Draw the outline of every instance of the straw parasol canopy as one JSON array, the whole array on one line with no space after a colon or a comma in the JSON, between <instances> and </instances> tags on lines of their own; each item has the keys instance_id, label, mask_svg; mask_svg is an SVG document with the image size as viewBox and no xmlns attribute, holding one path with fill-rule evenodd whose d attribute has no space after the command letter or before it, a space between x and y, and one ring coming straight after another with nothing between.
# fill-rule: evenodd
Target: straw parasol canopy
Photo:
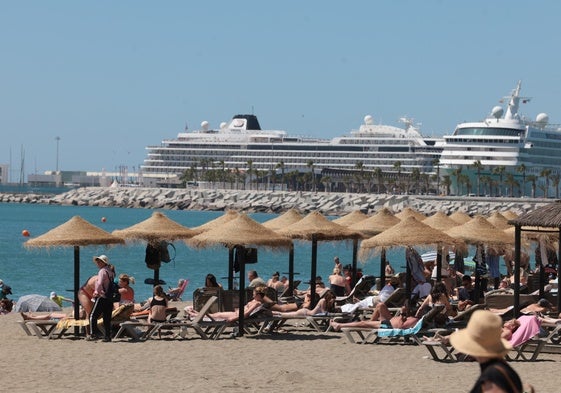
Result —
<instances>
[{"instance_id":1,"label":"straw parasol canopy","mask_svg":"<svg viewBox=\"0 0 561 393\"><path fill-rule=\"evenodd\" d=\"M74 216L67 222L59 226L36 238L28 240L24 245L29 248L42 247L58 247L81 246L111 244L123 244L124 240L109 233L83 219L79 216Z\"/></svg>"},{"instance_id":2,"label":"straw parasol canopy","mask_svg":"<svg viewBox=\"0 0 561 393\"><path fill-rule=\"evenodd\" d=\"M287 227L276 231L280 234L296 239L308 240L312 242L311 273L310 288L311 286L311 293L315 293L315 280L317 268L317 241L342 240L358 239L363 237L361 233L347 228L331 221L326 218L317 211L313 211L307 215L301 220ZM354 256L353 261L353 273L356 272L356 259ZM315 298L312 298L312 306L315 306Z\"/></svg>"},{"instance_id":3,"label":"straw parasol canopy","mask_svg":"<svg viewBox=\"0 0 561 393\"><path fill-rule=\"evenodd\" d=\"M151 243L156 243L163 240L172 241L179 239L183 239L191 237L198 233L170 219L161 212L154 212L151 217L128 228L112 231L113 235L126 239L136 241L142 240Z\"/></svg>"},{"instance_id":4,"label":"straw parasol canopy","mask_svg":"<svg viewBox=\"0 0 561 393\"><path fill-rule=\"evenodd\" d=\"M372 216L355 224L349 226L348 228L353 230L358 231L367 236L373 236L378 234L399 223L401 220L395 216L389 209L383 208L376 213Z\"/></svg>"},{"instance_id":5,"label":"straw parasol canopy","mask_svg":"<svg viewBox=\"0 0 561 393\"><path fill-rule=\"evenodd\" d=\"M472 219L467 213L459 211L456 211L448 216L448 217L457 222L461 225L462 224L464 224Z\"/></svg>"},{"instance_id":6,"label":"straw parasol canopy","mask_svg":"<svg viewBox=\"0 0 561 393\"><path fill-rule=\"evenodd\" d=\"M452 219L442 212L439 211L431 216L423 220L422 222L432 227L441 231L445 231L454 227L460 225L458 222Z\"/></svg>"},{"instance_id":7,"label":"straw parasol canopy","mask_svg":"<svg viewBox=\"0 0 561 393\"><path fill-rule=\"evenodd\" d=\"M508 220L512 220L517 218L518 216L518 214L511 210L507 210L500 213Z\"/></svg>"},{"instance_id":8,"label":"straw parasol canopy","mask_svg":"<svg viewBox=\"0 0 561 393\"><path fill-rule=\"evenodd\" d=\"M193 247L199 248L225 246L229 248L231 256L234 248L257 247L265 247L273 249L289 249L292 244L292 240L275 232L252 219L245 214L238 214L237 217L223 224L200 234L188 240L187 244ZM245 292L245 262L242 257L240 262L240 276L239 295L240 303L238 320L240 328L238 334L243 336L244 307L241 306L243 297ZM230 258L229 269L231 273L233 269L232 258Z\"/></svg>"},{"instance_id":9,"label":"straw parasol canopy","mask_svg":"<svg viewBox=\"0 0 561 393\"><path fill-rule=\"evenodd\" d=\"M368 216L360 211L361 210L355 210L348 214L332 221L333 222L346 227L350 227L349 226L364 220L368 218Z\"/></svg>"},{"instance_id":10,"label":"straw parasol canopy","mask_svg":"<svg viewBox=\"0 0 561 393\"><path fill-rule=\"evenodd\" d=\"M409 207L407 207L400 212L394 215L401 220L403 220L411 216L415 218L419 221L423 221L426 217L426 216L415 210Z\"/></svg>"},{"instance_id":11,"label":"straw parasol canopy","mask_svg":"<svg viewBox=\"0 0 561 393\"><path fill-rule=\"evenodd\" d=\"M508 219L507 219L500 213L496 211L495 210L486 220L499 229L503 230L508 228L512 226L508 223Z\"/></svg>"},{"instance_id":12,"label":"straw parasol canopy","mask_svg":"<svg viewBox=\"0 0 561 393\"><path fill-rule=\"evenodd\" d=\"M456 245L459 242L445 233L419 221L411 216L383 232L361 242L359 253L360 259L365 259L378 248L382 248L398 246L431 245L436 244Z\"/></svg>"},{"instance_id":13,"label":"straw parasol canopy","mask_svg":"<svg viewBox=\"0 0 561 393\"><path fill-rule=\"evenodd\" d=\"M290 238L283 236L259 223L249 217L245 214L237 214L236 218L230 220L222 225L216 227L199 234L186 241L187 244L195 248L203 248L221 246L231 247L240 246L249 247L253 246L273 248L289 248L292 243Z\"/></svg>"},{"instance_id":14,"label":"straw parasol canopy","mask_svg":"<svg viewBox=\"0 0 561 393\"><path fill-rule=\"evenodd\" d=\"M232 210L228 210L221 216L217 218L199 226L191 229L197 233L201 233L222 225L236 218L240 214L236 211Z\"/></svg>"},{"instance_id":15,"label":"straw parasol canopy","mask_svg":"<svg viewBox=\"0 0 561 393\"><path fill-rule=\"evenodd\" d=\"M288 226L302 219L304 217L295 209L290 209L283 214L277 217L267 221L261 225L272 230L277 230Z\"/></svg>"},{"instance_id":16,"label":"straw parasol canopy","mask_svg":"<svg viewBox=\"0 0 561 393\"><path fill-rule=\"evenodd\" d=\"M294 239L311 240L314 236L318 241L331 240L344 240L357 238L361 238L363 236L357 231L352 230L327 219L317 211L313 211L307 215L301 220L284 228L278 230L277 233Z\"/></svg>"},{"instance_id":17,"label":"straw parasol canopy","mask_svg":"<svg viewBox=\"0 0 561 393\"><path fill-rule=\"evenodd\" d=\"M29 248L42 247L74 247L74 314L76 318L79 314L79 304L78 295L80 283L79 271L80 263L80 254L79 250L80 246L111 244L124 244L124 240L105 231L95 226L82 218L78 216L74 216L65 223L36 238L28 240L24 245Z\"/></svg>"},{"instance_id":18,"label":"straw parasol canopy","mask_svg":"<svg viewBox=\"0 0 561 393\"><path fill-rule=\"evenodd\" d=\"M484 244L488 246L499 246L512 245L514 242L514 238L506 234L504 231L497 228L490 223L481 215L478 215L466 223L452 228L445 232L450 236L457 239L460 239L469 244Z\"/></svg>"}]
</instances>

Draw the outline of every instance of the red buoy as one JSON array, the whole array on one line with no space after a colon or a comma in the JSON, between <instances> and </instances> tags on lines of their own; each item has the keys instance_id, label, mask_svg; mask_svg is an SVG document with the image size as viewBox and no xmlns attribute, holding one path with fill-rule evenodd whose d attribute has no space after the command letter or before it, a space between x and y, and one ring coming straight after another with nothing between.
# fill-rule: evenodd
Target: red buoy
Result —
<instances>
[{"instance_id":1,"label":"red buoy","mask_svg":"<svg viewBox=\"0 0 561 393\"><path fill-rule=\"evenodd\" d=\"M106 217L102 217L101 220L101 222L106 222Z\"/></svg>"},{"instance_id":2,"label":"red buoy","mask_svg":"<svg viewBox=\"0 0 561 393\"><path fill-rule=\"evenodd\" d=\"M24 237L28 237L30 236L30 232L28 230L24 229L22 232L22 234Z\"/></svg>"}]
</instances>

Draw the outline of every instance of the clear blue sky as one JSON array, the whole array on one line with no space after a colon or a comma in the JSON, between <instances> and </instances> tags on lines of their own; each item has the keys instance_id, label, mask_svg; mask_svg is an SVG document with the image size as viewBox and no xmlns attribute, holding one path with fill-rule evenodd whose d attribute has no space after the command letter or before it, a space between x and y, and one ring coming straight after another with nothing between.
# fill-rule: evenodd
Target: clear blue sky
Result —
<instances>
[{"instance_id":1,"label":"clear blue sky","mask_svg":"<svg viewBox=\"0 0 561 393\"><path fill-rule=\"evenodd\" d=\"M173 138L187 125L194 130L206 119L214 128L237 113L256 113L263 128L287 130L290 134L333 137L358 127L367 113L378 122L395 125L399 116L413 117L425 135L442 135L451 132L459 121L481 119L522 79L523 94L534 98L521 109L529 118L546 111L553 123L561 123L561 33L559 29L560 1L336 1L156 1L126 0L116 1L3 1L0 13L1 88L0 93L0 164L12 161L13 173L19 173L21 146L25 149L26 174L56 169L56 136L61 137L59 144L59 168L63 170L113 170L120 165L138 168L145 156L145 145L157 145L165 138Z\"/></svg>"}]
</instances>

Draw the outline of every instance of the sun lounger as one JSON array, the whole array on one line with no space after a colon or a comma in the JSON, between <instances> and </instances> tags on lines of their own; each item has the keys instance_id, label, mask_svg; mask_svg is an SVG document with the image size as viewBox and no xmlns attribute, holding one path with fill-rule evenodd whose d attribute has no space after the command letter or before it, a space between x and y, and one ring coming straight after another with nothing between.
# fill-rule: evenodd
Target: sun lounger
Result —
<instances>
[{"instance_id":1,"label":"sun lounger","mask_svg":"<svg viewBox=\"0 0 561 393\"><path fill-rule=\"evenodd\" d=\"M552 336L558 332L558 327L549 332L548 336L544 337L539 337L541 323L536 315L523 315L516 319L520 322L520 326L514 331L510 340L509 341L513 347L514 357L509 354L507 355L507 359L512 360L520 360L535 361L548 341L549 341L549 336Z\"/></svg>"},{"instance_id":2,"label":"sun lounger","mask_svg":"<svg viewBox=\"0 0 561 393\"><path fill-rule=\"evenodd\" d=\"M389 341L394 341L408 339L419 332L423 326L424 318L423 316L413 327L407 329L381 328L342 328L341 330L345 335L350 343L358 343L362 344L371 343L378 343L385 339Z\"/></svg>"},{"instance_id":3,"label":"sun lounger","mask_svg":"<svg viewBox=\"0 0 561 393\"><path fill-rule=\"evenodd\" d=\"M375 284L376 280L375 276L367 275L363 275L359 280L351 291L347 296L340 296L335 299L336 304L343 304L347 302L352 302L354 298L361 300L368 296L371 289Z\"/></svg>"}]
</instances>

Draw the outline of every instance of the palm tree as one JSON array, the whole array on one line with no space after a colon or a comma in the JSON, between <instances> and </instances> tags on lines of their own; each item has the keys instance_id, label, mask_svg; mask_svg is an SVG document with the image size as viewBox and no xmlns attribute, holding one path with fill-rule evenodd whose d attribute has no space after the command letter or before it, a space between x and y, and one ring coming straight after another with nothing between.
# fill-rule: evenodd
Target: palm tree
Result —
<instances>
[{"instance_id":1,"label":"palm tree","mask_svg":"<svg viewBox=\"0 0 561 393\"><path fill-rule=\"evenodd\" d=\"M276 164L276 168L279 169L281 169L281 180L284 190L285 180L285 165L283 161L281 160Z\"/></svg>"},{"instance_id":2,"label":"palm tree","mask_svg":"<svg viewBox=\"0 0 561 393\"><path fill-rule=\"evenodd\" d=\"M419 181L421 177L421 174L419 168L413 168L411 174L411 178L413 182L414 187L415 185L416 194L419 194Z\"/></svg>"},{"instance_id":3,"label":"palm tree","mask_svg":"<svg viewBox=\"0 0 561 393\"><path fill-rule=\"evenodd\" d=\"M532 198L535 198L536 196L536 185L537 177L534 175L528 175L526 178L527 182L530 182L531 184L531 188Z\"/></svg>"},{"instance_id":4,"label":"palm tree","mask_svg":"<svg viewBox=\"0 0 561 393\"><path fill-rule=\"evenodd\" d=\"M436 169L436 173L437 189L437 194L440 194L440 162L438 158L434 158L432 162L433 168L435 165Z\"/></svg>"},{"instance_id":5,"label":"palm tree","mask_svg":"<svg viewBox=\"0 0 561 393\"><path fill-rule=\"evenodd\" d=\"M549 177L551 173L551 169L545 168L540 173L540 177L543 177L545 181L544 196L544 198L548 198L549 182Z\"/></svg>"},{"instance_id":6,"label":"palm tree","mask_svg":"<svg viewBox=\"0 0 561 393\"><path fill-rule=\"evenodd\" d=\"M383 173L381 168L380 167L376 167L373 171L374 177L376 178L377 186L377 193L380 194L381 187L383 184Z\"/></svg>"},{"instance_id":7,"label":"palm tree","mask_svg":"<svg viewBox=\"0 0 561 393\"><path fill-rule=\"evenodd\" d=\"M361 161L359 161L355 163L355 170L356 168L359 172L357 178L359 185L359 191L360 193L363 188L364 176L364 163Z\"/></svg>"},{"instance_id":8,"label":"palm tree","mask_svg":"<svg viewBox=\"0 0 561 393\"><path fill-rule=\"evenodd\" d=\"M483 185L483 194L486 195L491 195L491 186L492 180L490 176L484 175L482 176L481 176L480 180Z\"/></svg>"},{"instance_id":9,"label":"palm tree","mask_svg":"<svg viewBox=\"0 0 561 393\"><path fill-rule=\"evenodd\" d=\"M559 186L561 178L561 175L558 173L556 173L550 176L550 177L552 184L555 189L555 198L558 199L559 199Z\"/></svg>"},{"instance_id":10,"label":"palm tree","mask_svg":"<svg viewBox=\"0 0 561 393\"><path fill-rule=\"evenodd\" d=\"M521 189L522 191L522 195L520 196L524 197L525 195L526 174L526 168L525 164L521 163L516 169L516 170L518 173L522 173L522 185Z\"/></svg>"},{"instance_id":11,"label":"palm tree","mask_svg":"<svg viewBox=\"0 0 561 393\"><path fill-rule=\"evenodd\" d=\"M505 184L509 187L510 193L509 191L509 196L512 197L514 196L514 189L515 187L519 187L519 183L515 178L513 174L509 173L507 173L506 175Z\"/></svg>"},{"instance_id":12,"label":"palm tree","mask_svg":"<svg viewBox=\"0 0 561 393\"><path fill-rule=\"evenodd\" d=\"M452 175L456 177L456 188L457 190L456 192L459 196L460 192L460 178L462 171L462 166L459 166L459 167L455 169L452 171Z\"/></svg>"},{"instance_id":13,"label":"palm tree","mask_svg":"<svg viewBox=\"0 0 561 393\"><path fill-rule=\"evenodd\" d=\"M308 160L306 165L307 165L308 168L310 168L311 178L311 183L312 183L311 187L311 191L315 192L315 177L314 168L314 164L313 160Z\"/></svg>"},{"instance_id":14,"label":"palm tree","mask_svg":"<svg viewBox=\"0 0 561 393\"><path fill-rule=\"evenodd\" d=\"M449 175L445 175L442 180L442 186L445 187L446 191L446 195L450 195L450 188L452 183Z\"/></svg>"},{"instance_id":15,"label":"palm tree","mask_svg":"<svg viewBox=\"0 0 561 393\"><path fill-rule=\"evenodd\" d=\"M393 165L394 169L396 169L397 173L397 178L395 182L396 187L400 192L400 186L401 168L402 164L401 161L395 161Z\"/></svg>"},{"instance_id":16,"label":"palm tree","mask_svg":"<svg viewBox=\"0 0 561 393\"><path fill-rule=\"evenodd\" d=\"M252 187L252 182L253 166L253 162L252 160L248 160L246 164L247 164L247 172L249 180L249 188L251 191Z\"/></svg>"},{"instance_id":17,"label":"palm tree","mask_svg":"<svg viewBox=\"0 0 561 393\"><path fill-rule=\"evenodd\" d=\"M320 180L321 183L325 185L324 186L326 192L331 192L331 177L327 176L323 176Z\"/></svg>"},{"instance_id":18,"label":"palm tree","mask_svg":"<svg viewBox=\"0 0 561 393\"><path fill-rule=\"evenodd\" d=\"M505 166L498 166L493 169L493 173L498 175L499 177L498 187L499 189L499 196L502 196L502 190L503 176L505 172L506 169Z\"/></svg>"},{"instance_id":19,"label":"palm tree","mask_svg":"<svg viewBox=\"0 0 561 393\"><path fill-rule=\"evenodd\" d=\"M480 160L477 160L473 162L472 166L476 169L477 183L477 196L481 196L480 183L481 172L484 168Z\"/></svg>"}]
</instances>

